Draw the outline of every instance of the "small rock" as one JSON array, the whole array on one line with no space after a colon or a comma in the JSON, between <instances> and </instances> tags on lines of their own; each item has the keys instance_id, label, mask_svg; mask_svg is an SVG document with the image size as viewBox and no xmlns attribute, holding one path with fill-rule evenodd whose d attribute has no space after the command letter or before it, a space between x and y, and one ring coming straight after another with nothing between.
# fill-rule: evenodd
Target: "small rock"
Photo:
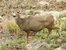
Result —
<instances>
[{"instance_id":1,"label":"small rock","mask_svg":"<svg viewBox=\"0 0 66 50\"><path fill-rule=\"evenodd\" d=\"M35 40L30 43L26 45L26 49L29 50L34 50L38 49L45 50L49 45L45 42L37 40Z\"/></svg>"},{"instance_id":2,"label":"small rock","mask_svg":"<svg viewBox=\"0 0 66 50\"><path fill-rule=\"evenodd\" d=\"M65 50L63 48L59 47L55 49L53 50Z\"/></svg>"}]
</instances>

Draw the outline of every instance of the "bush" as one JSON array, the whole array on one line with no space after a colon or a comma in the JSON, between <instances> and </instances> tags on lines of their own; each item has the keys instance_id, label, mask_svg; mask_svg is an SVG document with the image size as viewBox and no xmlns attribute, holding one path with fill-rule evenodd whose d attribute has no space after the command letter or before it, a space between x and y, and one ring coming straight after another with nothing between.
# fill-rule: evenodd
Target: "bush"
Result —
<instances>
[{"instance_id":1,"label":"bush","mask_svg":"<svg viewBox=\"0 0 66 50\"><path fill-rule=\"evenodd\" d=\"M16 23L11 21L10 20L7 24L7 28L10 34L11 33L16 33L16 34L20 33L20 29Z\"/></svg>"}]
</instances>

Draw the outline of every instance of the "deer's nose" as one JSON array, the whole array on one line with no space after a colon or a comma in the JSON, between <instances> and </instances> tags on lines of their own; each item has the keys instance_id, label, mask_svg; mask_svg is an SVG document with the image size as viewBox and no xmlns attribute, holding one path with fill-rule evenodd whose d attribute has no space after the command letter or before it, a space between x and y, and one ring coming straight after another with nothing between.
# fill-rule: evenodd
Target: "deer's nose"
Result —
<instances>
[{"instance_id":1,"label":"deer's nose","mask_svg":"<svg viewBox=\"0 0 66 50\"><path fill-rule=\"evenodd\" d=\"M17 16L12 16L15 17Z\"/></svg>"}]
</instances>

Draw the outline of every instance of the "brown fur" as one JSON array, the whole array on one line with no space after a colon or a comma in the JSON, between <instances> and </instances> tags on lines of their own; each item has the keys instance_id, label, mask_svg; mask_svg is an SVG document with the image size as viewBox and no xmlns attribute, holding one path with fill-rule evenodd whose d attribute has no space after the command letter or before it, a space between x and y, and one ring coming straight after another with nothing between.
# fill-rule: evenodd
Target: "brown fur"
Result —
<instances>
[{"instance_id":1,"label":"brown fur","mask_svg":"<svg viewBox=\"0 0 66 50\"><path fill-rule=\"evenodd\" d=\"M30 16L26 18L23 18L23 19L19 17L21 16L17 15L18 17L16 20L16 22L21 29L23 31L27 32L27 39L28 37L28 33L31 31L36 32L40 31L45 28L47 28L49 32L47 36L48 37L51 31L54 27L54 17L50 14L46 14L43 16L35 16L37 17L33 16Z\"/></svg>"}]
</instances>

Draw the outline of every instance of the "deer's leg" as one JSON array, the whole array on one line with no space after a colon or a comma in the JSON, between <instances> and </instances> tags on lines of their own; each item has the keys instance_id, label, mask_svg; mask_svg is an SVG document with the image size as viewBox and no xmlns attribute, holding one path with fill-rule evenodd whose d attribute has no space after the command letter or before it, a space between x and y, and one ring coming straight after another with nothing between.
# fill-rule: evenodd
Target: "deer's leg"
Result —
<instances>
[{"instance_id":1,"label":"deer's leg","mask_svg":"<svg viewBox=\"0 0 66 50\"><path fill-rule=\"evenodd\" d=\"M61 37L61 33L59 29L57 29L56 32L57 32L59 37Z\"/></svg>"},{"instance_id":2,"label":"deer's leg","mask_svg":"<svg viewBox=\"0 0 66 50\"><path fill-rule=\"evenodd\" d=\"M36 33L37 32L30 31L29 38L29 42L33 41L35 38L34 37Z\"/></svg>"},{"instance_id":3,"label":"deer's leg","mask_svg":"<svg viewBox=\"0 0 66 50\"><path fill-rule=\"evenodd\" d=\"M48 33L46 39L48 38L51 33L52 29L48 29Z\"/></svg>"},{"instance_id":4,"label":"deer's leg","mask_svg":"<svg viewBox=\"0 0 66 50\"><path fill-rule=\"evenodd\" d=\"M56 30L56 34L57 32L60 38L61 36L61 32L59 27L55 27L52 29Z\"/></svg>"},{"instance_id":5,"label":"deer's leg","mask_svg":"<svg viewBox=\"0 0 66 50\"><path fill-rule=\"evenodd\" d=\"M30 42L31 38L33 40L34 37L36 32L28 31L26 34L27 38L26 36L27 40L27 43Z\"/></svg>"},{"instance_id":6,"label":"deer's leg","mask_svg":"<svg viewBox=\"0 0 66 50\"><path fill-rule=\"evenodd\" d=\"M27 39L26 40L27 44L29 40L29 33L26 33L27 38L26 36Z\"/></svg>"}]
</instances>

